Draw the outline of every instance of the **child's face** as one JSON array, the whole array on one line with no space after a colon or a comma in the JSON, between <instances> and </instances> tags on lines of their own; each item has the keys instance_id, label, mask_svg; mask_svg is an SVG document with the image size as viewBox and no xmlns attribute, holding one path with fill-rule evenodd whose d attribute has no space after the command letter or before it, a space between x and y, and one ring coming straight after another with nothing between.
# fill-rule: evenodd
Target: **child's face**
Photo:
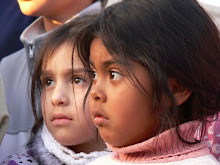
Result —
<instances>
[{"instance_id":1,"label":"child's face","mask_svg":"<svg viewBox=\"0 0 220 165\"><path fill-rule=\"evenodd\" d=\"M99 130L100 134L104 141L116 147L121 147L130 145L138 143L148 139L155 135L157 128L158 124L156 123L157 115L152 113L152 86L151 82L149 78L149 74L143 66L136 62L131 62L136 76L148 94L144 94L137 89L132 83L129 79L128 75L116 62L108 52L103 45L100 39L94 39L91 45L90 50L90 57L91 67L94 72L94 80L93 85L90 92L90 110L92 117L93 122Z\"/></svg>"},{"instance_id":2,"label":"child's face","mask_svg":"<svg viewBox=\"0 0 220 165\"><path fill-rule=\"evenodd\" d=\"M65 43L58 47L55 51L43 70L41 78L42 86L42 94L41 96L42 110L44 121L48 129L56 140L65 146L73 146L77 145L84 144L94 138L95 125L93 125L89 114L88 103L86 103L86 108L84 113L83 108L83 100L89 85L90 78L85 72L84 66L75 52L74 55L74 62L73 67L74 71L73 75L72 74L72 47L68 44ZM72 76L73 76L73 83L72 80Z\"/></svg>"}]
</instances>

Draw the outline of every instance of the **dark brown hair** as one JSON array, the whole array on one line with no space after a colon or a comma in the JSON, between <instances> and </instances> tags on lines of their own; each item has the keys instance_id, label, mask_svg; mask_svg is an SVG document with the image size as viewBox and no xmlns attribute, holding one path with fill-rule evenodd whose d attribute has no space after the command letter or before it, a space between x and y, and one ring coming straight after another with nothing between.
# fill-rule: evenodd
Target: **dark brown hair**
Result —
<instances>
[{"instance_id":1,"label":"dark brown hair","mask_svg":"<svg viewBox=\"0 0 220 165\"><path fill-rule=\"evenodd\" d=\"M200 120L204 129L201 132L201 138L203 135L208 116L217 115L220 109L219 105L220 95L220 43L219 32L216 26L208 15L196 0L125 0L107 8L100 13L86 26L79 33L76 40L77 47L80 56L87 65L89 61L91 42L96 38L100 38L108 51L116 61L121 64L129 73L133 73L129 63L130 59L136 61L143 65L148 70L153 86L153 105L154 111L160 115L161 128L158 130L158 134L165 130L175 127L178 136L183 142L190 143L186 139L182 138L178 129L180 124L190 121ZM192 91L191 95L182 105L177 106L173 93L169 90L168 81L169 78L173 78L184 87ZM136 78L134 82L141 91L143 88Z\"/></svg>"}]
</instances>

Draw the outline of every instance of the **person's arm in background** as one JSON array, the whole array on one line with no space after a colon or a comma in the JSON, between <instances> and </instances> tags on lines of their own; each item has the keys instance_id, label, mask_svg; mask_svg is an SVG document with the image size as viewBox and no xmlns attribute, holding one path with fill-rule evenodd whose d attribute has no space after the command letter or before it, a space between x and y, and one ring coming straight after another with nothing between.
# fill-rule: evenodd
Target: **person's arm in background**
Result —
<instances>
[{"instance_id":1,"label":"person's arm in background","mask_svg":"<svg viewBox=\"0 0 220 165\"><path fill-rule=\"evenodd\" d=\"M2 80L0 75L0 145L1 143L3 138L8 127L9 121L9 116L6 104L5 96Z\"/></svg>"}]
</instances>

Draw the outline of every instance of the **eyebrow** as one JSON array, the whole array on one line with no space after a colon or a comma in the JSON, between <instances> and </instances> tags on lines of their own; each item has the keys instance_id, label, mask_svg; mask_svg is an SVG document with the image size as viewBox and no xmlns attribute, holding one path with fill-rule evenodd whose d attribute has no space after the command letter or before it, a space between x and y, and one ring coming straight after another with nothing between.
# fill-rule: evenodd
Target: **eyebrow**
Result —
<instances>
[{"instance_id":1,"label":"eyebrow","mask_svg":"<svg viewBox=\"0 0 220 165\"><path fill-rule=\"evenodd\" d=\"M65 75L70 75L80 73L85 73L89 71L88 69L82 68L74 68L76 69L72 68L74 69L70 69L64 70L66 71L62 73ZM40 77L44 77L54 75L54 72L51 70L45 70L47 71L42 71L42 72Z\"/></svg>"},{"instance_id":2,"label":"eyebrow","mask_svg":"<svg viewBox=\"0 0 220 165\"><path fill-rule=\"evenodd\" d=\"M112 60L107 60L102 63L102 65L103 67L107 67L113 64L119 65L115 60L111 59ZM94 63L93 65L92 61L88 61L90 62L88 63L94 67Z\"/></svg>"}]
</instances>

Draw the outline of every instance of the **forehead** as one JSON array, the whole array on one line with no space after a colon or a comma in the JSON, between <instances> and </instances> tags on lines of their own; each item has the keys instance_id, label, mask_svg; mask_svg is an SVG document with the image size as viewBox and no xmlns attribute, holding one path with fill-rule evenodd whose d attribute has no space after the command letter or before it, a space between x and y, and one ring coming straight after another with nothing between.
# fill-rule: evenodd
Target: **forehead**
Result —
<instances>
[{"instance_id":1,"label":"forehead","mask_svg":"<svg viewBox=\"0 0 220 165\"><path fill-rule=\"evenodd\" d=\"M76 50L73 50L73 44L71 43L66 42L64 43L63 43L53 50L46 53L44 58L43 59L43 69L47 69L47 68L52 66L57 67L61 65L65 65L67 67L72 66L72 62L73 62L73 66L77 67L79 64L81 67L82 63L78 55Z\"/></svg>"},{"instance_id":2,"label":"forehead","mask_svg":"<svg viewBox=\"0 0 220 165\"><path fill-rule=\"evenodd\" d=\"M90 61L94 63L99 62L99 63L101 62L102 63L106 61L113 60L113 58L112 57L103 44L100 38L95 38L92 42L90 48Z\"/></svg>"}]
</instances>

